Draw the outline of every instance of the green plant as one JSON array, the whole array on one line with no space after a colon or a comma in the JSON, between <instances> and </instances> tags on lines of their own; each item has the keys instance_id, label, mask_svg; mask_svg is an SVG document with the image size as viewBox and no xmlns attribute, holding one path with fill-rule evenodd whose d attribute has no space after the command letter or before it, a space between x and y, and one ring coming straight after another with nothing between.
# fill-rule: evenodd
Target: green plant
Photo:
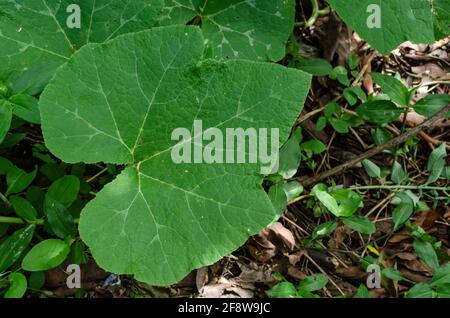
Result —
<instances>
[{"instance_id":1,"label":"green plant","mask_svg":"<svg viewBox=\"0 0 450 318\"><path fill-rule=\"evenodd\" d=\"M283 281L278 283L270 289L267 293L270 297L275 298L320 298L320 296L313 293L322 289L326 286L329 280L327 276L323 274L313 274L315 275L308 276L301 280L297 286L287 281Z\"/></svg>"},{"instance_id":2,"label":"green plant","mask_svg":"<svg viewBox=\"0 0 450 318\"><path fill-rule=\"evenodd\" d=\"M148 0L99 0L81 2L80 28L69 26L68 19L76 20L77 7L70 13L71 0L0 0L0 174L2 178L0 228L0 293L6 297L23 297L28 287L38 291L44 284L46 271L60 266L66 261L78 264L87 263L89 251L100 266L117 274L132 274L139 280L158 285L176 283L192 270L213 263L242 245L249 237L277 221L289 203L307 198L317 217L326 217L326 222L317 224L304 244L318 246L342 224L367 236L377 232L374 222L357 212L364 206L362 191L376 189L393 190L393 231L405 227L414 239L414 252L436 273L431 284L417 284L407 293L407 297L448 295L448 266L440 264L446 260L440 242L409 221L411 217L427 208L424 201L445 202L436 191L449 191L439 183L450 178L445 144L436 148L428 158L427 185L416 186L406 164L407 155L417 142L411 137L402 148L398 146L385 150L393 158L392 169L367 159L362 162L368 176L381 184L344 188L317 183L307 193L297 178L305 166L316 173L316 159L330 148L316 139L306 140L298 127L291 131L303 107L310 85L311 76L326 76L338 86L339 95L315 113L322 113L316 124L319 131L331 126L334 132L346 134L367 122L372 123L372 136L375 144L383 144L392 138L386 127L411 109L429 118L450 103L449 95L431 93L412 105L411 100L417 88L409 90L394 77L372 72L372 78L385 95L367 96L361 87L360 60L352 53L345 64L335 66L323 59L301 57L294 27L311 27L319 17L329 13L330 8L312 0L312 15L296 23L296 1ZM357 8L349 1L329 0L331 7L376 49L385 55L405 40L430 43L448 33L449 6L447 1L379 0L382 29L367 26L368 1L362 1ZM279 129L279 171L261 174L262 163L221 164L217 150L225 150L218 138L202 139L196 133L196 121L201 119L206 129L225 134L228 128L257 129ZM273 297L318 297L315 293L329 282L325 274L307 276L297 287L284 279L267 293ZM187 147L177 147L177 141L189 143L193 139L195 143L209 142L213 162L175 163L172 156L174 148L184 157ZM387 279L408 281L396 269L384 268L382 273ZM32 163L16 163L24 141ZM355 297L369 297L368 289L361 285ZM387 23L400 13L403 23ZM189 133L173 137L173 132L181 128ZM42 125L44 140L40 138L38 125ZM187 151L190 158L196 148ZM14 151L14 160L6 159Z\"/></svg>"}]
</instances>

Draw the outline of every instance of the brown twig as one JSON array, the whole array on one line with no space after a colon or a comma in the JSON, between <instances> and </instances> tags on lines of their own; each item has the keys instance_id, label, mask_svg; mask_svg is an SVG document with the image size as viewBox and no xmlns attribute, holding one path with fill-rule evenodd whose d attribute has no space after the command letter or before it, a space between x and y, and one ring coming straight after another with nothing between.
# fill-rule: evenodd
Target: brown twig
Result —
<instances>
[{"instance_id":1,"label":"brown twig","mask_svg":"<svg viewBox=\"0 0 450 318\"><path fill-rule=\"evenodd\" d=\"M327 178L342 172L350 168L364 160L372 157L380 153L385 150L396 146L402 143L411 137L428 128L432 127L436 121L445 117L450 110L450 104L440 111L435 115L424 122L399 136L392 139L384 144L375 147L349 161L342 164L324 172L316 175L312 177L307 177L297 178L300 183L305 187L308 187L315 184L320 181Z\"/></svg>"}]
</instances>

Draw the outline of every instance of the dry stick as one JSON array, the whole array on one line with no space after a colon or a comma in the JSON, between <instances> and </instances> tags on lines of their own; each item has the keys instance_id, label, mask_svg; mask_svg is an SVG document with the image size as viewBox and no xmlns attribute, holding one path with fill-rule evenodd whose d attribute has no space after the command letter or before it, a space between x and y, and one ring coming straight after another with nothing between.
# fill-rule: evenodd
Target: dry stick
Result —
<instances>
[{"instance_id":1,"label":"dry stick","mask_svg":"<svg viewBox=\"0 0 450 318\"><path fill-rule=\"evenodd\" d=\"M297 178L300 183L305 187L311 186L324 179L332 176L342 172L350 168L364 160L372 157L380 153L385 150L396 146L402 143L411 137L417 134L421 131L431 127L440 119L444 118L450 110L450 105L448 105L440 111L435 115L424 122L399 136L392 139L384 144L375 147L349 161L344 163L329 170L309 178Z\"/></svg>"}]
</instances>

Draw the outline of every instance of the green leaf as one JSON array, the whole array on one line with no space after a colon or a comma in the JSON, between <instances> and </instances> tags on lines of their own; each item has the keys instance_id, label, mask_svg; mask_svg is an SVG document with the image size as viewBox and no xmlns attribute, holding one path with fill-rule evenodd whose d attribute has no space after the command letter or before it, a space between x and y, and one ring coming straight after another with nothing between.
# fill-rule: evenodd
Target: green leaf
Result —
<instances>
[{"instance_id":1,"label":"green leaf","mask_svg":"<svg viewBox=\"0 0 450 318\"><path fill-rule=\"evenodd\" d=\"M35 221L37 217L37 213L35 209L30 202L25 199L18 196L11 196L9 199L15 210L17 215L23 219L29 222L31 222Z\"/></svg>"},{"instance_id":2,"label":"green leaf","mask_svg":"<svg viewBox=\"0 0 450 318\"><path fill-rule=\"evenodd\" d=\"M304 189L302 185L298 182L294 181L286 183L282 186L287 198L287 201L290 201L296 198L302 193Z\"/></svg>"},{"instance_id":3,"label":"green leaf","mask_svg":"<svg viewBox=\"0 0 450 318\"><path fill-rule=\"evenodd\" d=\"M56 67L66 62L76 50L88 43L100 43L122 34L148 29L156 25L163 7L163 0L135 0L131 3L127 0L89 0L78 2L80 17L80 26L67 24L74 21L76 13L70 5L75 3L71 0L41 1L17 0L13 2L6 0L0 0L0 5L2 12L2 19L0 19L0 38L3 44L0 48L0 79L9 79L12 83L20 76L23 71L44 65L51 65L54 71ZM50 77L36 78L37 82L30 81L33 77L28 75L28 80L24 79L24 84L15 84L17 92L27 91L32 94L39 91L39 89L29 91L25 88L42 86L43 82ZM39 69L33 72L39 74Z\"/></svg>"},{"instance_id":4,"label":"green leaf","mask_svg":"<svg viewBox=\"0 0 450 318\"><path fill-rule=\"evenodd\" d=\"M350 228L363 234L373 234L376 232L376 228L374 224L367 218L363 216L355 215L347 217L344 217L341 219L344 224Z\"/></svg>"},{"instance_id":5,"label":"green leaf","mask_svg":"<svg viewBox=\"0 0 450 318\"><path fill-rule=\"evenodd\" d=\"M336 222L332 221L328 221L319 225L314 229L312 234L312 238L315 239L322 237L325 237L329 235L334 232L338 225Z\"/></svg>"},{"instance_id":6,"label":"green leaf","mask_svg":"<svg viewBox=\"0 0 450 318\"><path fill-rule=\"evenodd\" d=\"M354 1L336 0L327 0L337 12L342 19L374 48L384 55L386 55L402 43L408 40L415 43L424 43L431 44L436 41L434 24L441 21L439 16L433 16L430 6L428 1L402 0L382 0L375 2L371 0L359 0L356 6ZM444 7L445 0L439 0Z\"/></svg>"},{"instance_id":7,"label":"green leaf","mask_svg":"<svg viewBox=\"0 0 450 318\"><path fill-rule=\"evenodd\" d=\"M354 298L371 298L370 292L364 284L360 284L356 293L354 296Z\"/></svg>"},{"instance_id":8,"label":"green leaf","mask_svg":"<svg viewBox=\"0 0 450 318\"><path fill-rule=\"evenodd\" d=\"M80 182L78 178L74 176L67 175L52 183L48 190L46 195L57 201L67 208L76 200L80 187Z\"/></svg>"},{"instance_id":9,"label":"green leaf","mask_svg":"<svg viewBox=\"0 0 450 318\"><path fill-rule=\"evenodd\" d=\"M20 258L22 254L28 246L32 239L34 234L35 225L30 225L25 228L16 231L4 241L0 245L0 274L11 266Z\"/></svg>"},{"instance_id":10,"label":"green leaf","mask_svg":"<svg viewBox=\"0 0 450 318\"><path fill-rule=\"evenodd\" d=\"M415 253L431 268L436 271L439 267L439 263L436 252L435 251L431 243L419 239L415 239L413 244Z\"/></svg>"},{"instance_id":11,"label":"green leaf","mask_svg":"<svg viewBox=\"0 0 450 318\"><path fill-rule=\"evenodd\" d=\"M326 190L326 186L323 190L323 184L317 184L311 191L311 195L315 196L330 212L339 217L350 216L355 213L357 209L361 206L362 202L361 197L357 193L347 189L340 189L334 190L330 195Z\"/></svg>"},{"instance_id":12,"label":"green leaf","mask_svg":"<svg viewBox=\"0 0 450 318\"><path fill-rule=\"evenodd\" d=\"M56 62L52 61L47 63L38 64L29 68L24 70L22 73L18 74L16 79L12 82L11 87L11 94L26 95L34 96L40 94L44 88L49 82L55 73L57 68L61 65L61 62Z\"/></svg>"},{"instance_id":13,"label":"green leaf","mask_svg":"<svg viewBox=\"0 0 450 318\"><path fill-rule=\"evenodd\" d=\"M383 93L387 94L393 102L398 104L401 106L408 106L409 104L410 94L406 86L399 80L395 77L383 74L372 72L370 75L376 84L380 86Z\"/></svg>"},{"instance_id":14,"label":"green leaf","mask_svg":"<svg viewBox=\"0 0 450 318\"><path fill-rule=\"evenodd\" d=\"M1 99L0 100L0 144L2 143L4 139L10 128L12 117L12 110L9 103Z\"/></svg>"},{"instance_id":15,"label":"green leaf","mask_svg":"<svg viewBox=\"0 0 450 318\"><path fill-rule=\"evenodd\" d=\"M344 121L345 120L334 118L330 118L329 121L332 126L335 130L335 131L339 133L344 134L349 132L349 126L348 122Z\"/></svg>"},{"instance_id":16,"label":"green leaf","mask_svg":"<svg viewBox=\"0 0 450 318\"><path fill-rule=\"evenodd\" d=\"M432 279L432 282L433 286L441 286L450 284L450 263L443 265L436 270L434 275Z\"/></svg>"},{"instance_id":17,"label":"green leaf","mask_svg":"<svg viewBox=\"0 0 450 318\"><path fill-rule=\"evenodd\" d=\"M0 157L0 175L5 175L10 171L14 169L15 169L15 167L11 162L11 161L2 157Z\"/></svg>"},{"instance_id":18,"label":"green leaf","mask_svg":"<svg viewBox=\"0 0 450 318\"><path fill-rule=\"evenodd\" d=\"M375 101L369 101L356 108L356 113L364 118L364 119L373 123L382 124L386 124L395 121L404 111L396 106L395 104L389 101L381 100L377 100Z\"/></svg>"},{"instance_id":19,"label":"green leaf","mask_svg":"<svg viewBox=\"0 0 450 318\"><path fill-rule=\"evenodd\" d=\"M328 76L333 70L333 68L331 64L327 61L323 59L319 58L305 58L301 59L297 67L301 70L315 76Z\"/></svg>"},{"instance_id":20,"label":"green leaf","mask_svg":"<svg viewBox=\"0 0 450 318\"><path fill-rule=\"evenodd\" d=\"M368 175L373 178L380 178L381 176L381 170L378 165L367 159L362 162L362 163Z\"/></svg>"},{"instance_id":21,"label":"green leaf","mask_svg":"<svg viewBox=\"0 0 450 318\"><path fill-rule=\"evenodd\" d=\"M70 246L65 242L61 240L55 239L49 239L41 242L36 245L27 253L22 262L22 268L27 271L33 272L40 271L44 271L55 268L61 264L66 258L70 251Z\"/></svg>"},{"instance_id":22,"label":"green leaf","mask_svg":"<svg viewBox=\"0 0 450 318\"><path fill-rule=\"evenodd\" d=\"M315 275L308 276L304 279L300 281L298 288L300 290L306 291L309 292L317 291L325 287L327 284L329 280L328 276L324 274L313 274Z\"/></svg>"},{"instance_id":23,"label":"green leaf","mask_svg":"<svg viewBox=\"0 0 450 318\"><path fill-rule=\"evenodd\" d=\"M446 106L450 103L450 95L444 94L435 94L431 95L427 95L416 103L413 107L415 111L419 114L427 117L431 117L437 113Z\"/></svg>"},{"instance_id":24,"label":"green leaf","mask_svg":"<svg viewBox=\"0 0 450 318\"><path fill-rule=\"evenodd\" d=\"M314 154L319 154L325 151L326 149L326 145L325 145L321 142L318 140L310 140L301 144L301 149L304 151L309 151L313 153Z\"/></svg>"},{"instance_id":25,"label":"green leaf","mask_svg":"<svg viewBox=\"0 0 450 318\"><path fill-rule=\"evenodd\" d=\"M65 206L47 193L44 203L44 213L51 228L56 235L57 236L63 239L69 236L74 236L76 231L75 226L74 220L72 216Z\"/></svg>"},{"instance_id":26,"label":"green leaf","mask_svg":"<svg viewBox=\"0 0 450 318\"><path fill-rule=\"evenodd\" d=\"M447 285L441 285L437 286L436 290L437 296L437 297L442 298L450 298L450 284L445 284Z\"/></svg>"},{"instance_id":27,"label":"green leaf","mask_svg":"<svg viewBox=\"0 0 450 318\"><path fill-rule=\"evenodd\" d=\"M382 275L383 275L388 278L395 281L400 281L405 280L405 278L402 273L398 270L393 268L384 268L382 271Z\"/></svg>"},{"instance_id":28,"label":"green leaf","mask_svg":"<svg viewBox=\"0 0 450 318\"><path fill-rule=\"evenodd\" d=\"M338 216L351 216L356 212L358 208L362 206L362 199L360 195L353 191L346 189L336 189L331 192L331 194L336 201L339 205Z\"/></svg>"},{"instance_id":29,"label":"green leaf","mask_svg":"<svg viewBox=\"0 0 450 318\"><path fill-rule=\"evenodd\" d=\"M326 126L328 121L326 117L322 116L318 118L316 125L316 130L318 131L322 131Z\"/></svg>"},{"instance_id":30,"label":"green leaf","mask_svg":"<svg viewBox=\"0 0 450 318\"><path fill-rule=\"evenodd\" d=\"M393 165L391 179L395 184L401 184L407 179L407 175L403 168L401 164L396 161L395 161Z\"/></svg>"},{"instance_id":31,"label":"green leaf","mask_svg":"<svg viewBox=\"0 0 450 318\"><path fill-rule=\"evenodd\" d=\"M330 212L337 216L339 216L339 206L335 198L328 193L328 192L320 190L320 184L314 187L311 191L311 195L315 196Z\"/></svg>"},{"instance_id":32,"label":"green leaf","mask_svg":"<svg viewBox=\"0 0 450 318\"><path fill-rule=\"evenodd\" d=\"M283 188L283 184L278 183L271 186L268 193L268 196L275 210L275 214L271 223L269 224L271 224L277 221L284 212L286 208L287 202L288 202L286 193Z\"/></svg>"},{"instance_id":33,"label":"green leaf","mask_svg":"<svg viewBox=\"0 0 450 318\"><path fill-rule=\"evenodd\" d=\"M278 174L282 176L285 179L290 179L296 174L301 162L301 156L300 143L302 139L302 134L301 129L297 129L281 149L279 157L280 162L279 165Z\"/></svg>"},{"instance_id":34,"label":"green leaf","mask_svg":"<svg viewBox=\"0 0 450 318\"><path fill-rule=\"evenodd\" d=\"M436 29L435 27L436 37L438 38L442 38L449 34L450 34L450 26L448 22L450 19L450 3L445 0L435 0L432 2L433 12L435 15Z\"/></svg>"},{"instance_id":35,"label":"green leaf","mask_svg":"<svg viewBox=\"0 0 450 318\"><path fill-rule=\"evenodd\" d=\"M37 168L33 171L29 173L19 168L11 169L7 174L7 184L8 186L6 194L11 194L20 192L24 190L32 183L36 176Z\"/></svg>"},{"instance_id":36,"label":"green leaf","mask_svg":"<svg viewBox=\"0 0 450 318\"><path fill-rule=\"evenodd\" d=\"M285 55L285 47L294 27L295 1L291 0L273 2L269 0L247 1L233 0L229 1L217 0L165 0L165 8L166 14L163 20L162 25L185 23L191 21L195 16L199 16L204 37L209 43L213 51L213 58L218 59L248 59L262 61L280 61Z\"/></svg>"},{"instance_id":37,"label":"green leaf","mask_svg":"<svg viewBox=\"0 0 450 318\"><path fill-rule=\"evenodd\" d=\"M201 136L196 120L202 120L203 131L214 127L225 136L226 129L279 129L279 146L286 141L301 109L309 88L310 76L298 70L285 68L278 65L246 61L203 61L204 41L199 28L177 26L157 28L119 37L103 45L87 45L59 70L41 97L40 104L44 137L48 148L66 162L105 162L128 165L118 177L104 188L81 212L79 233L100 266L115 273L135 274L136 279L156 285L165 285L177 282L193 269L213 263L242 245L250 236L259 232L274 220L276 212L262 187L261 162L253 164L188 163L191 159L176 164L172 157L179 155L179 140L172 140L173 130L185 128L188 132L196 124L193 134L196 140ZM132 68L133 72L122 71L125 64Z\"/></svg>"},{"instance_id":38,"label":"green leaf","mask_svg":"<svg viewBox=\"0 0 450 318\"><path fill-rule=\"evenodd\" d=\"M274 298L294 298L297 292L295 287L292 283L288 282L280 282L274 286L268 291L267 292L268 296Z\"/></svg>"},{"instance_id":39,"label":"green leaf","mask_svg":"<svg viewBox=\"0 0 450 318\"><path fill-rule=\"evenodd\" d=\"M402 201L393 211L392 215L394 226L394 230L396 230L407 221L408 221L414 212L414 207L412 203Z\"/></svg>"},{"instance_id":40,"label":"green leaf","mask_svg":"<svg viewBox=\"0 0 450 318\"><path fill-rule=\"evenodd\" d=\"M40 290L44 286L46 277L45 274L45 272L41 271L39 272L33 272L30 274L29 281L29 287L36 290Z\"/></svg>"},{"instance_id":41,"label":"green leaf","mask_svg":"<svg viewBox=\"0 0 450 318\"><path fill-rule=\"evenodd\" d=\"M38 100L34 97L26 94L18 94L10 97L9 101L13 107L13 111L14 115L23 119L31 123L40 124L40 116L38 104Z\"/></svg>"},{"instance_id":42,"label":"green leaf","mask_svg":"<svg viewBox=\"0 0 450 318\"><path fill-rule=\"evenodd\" d=\"M25 276L21 273L11 273L8 278L10 285L4 296L6 298L21 298L25 295L27 288L27 280Z\"/></svg>"},{"instance_id":43,"label":"green leaf","mask_svg":"<svg viewBox=\"0 0 450 318\"><path fill-rule=\"evenodd\" d=\"M433 293L432 289L430 285L425 283L419 283L414 286L407 292L405 294L405 298L431 298L433 297Z\"/></svg>"},{"instance_id":44,"label":"green leaf","mask_svg":"<svg viewBox=\"0 0 450 318\"><path fill-rule=\"evenodd\" d=\"M446 147L444 143L437 148L433 150L429 157L428 161L427 168L430 172L430 175L428 179L427 183L432 183L438 180L442 173L445 167L446 163L446 158L447 156Z\"/></svg>"},{"instance_id":45,"label":"green leaf","mask_svg":"<svg viewBox=\"0 0 450 318\"><path fill-rule=\"evenodd\" d=\"M344 98L348 101L349 104L353 106L354 105L358 102L358 98L359 99L364 102L368 101L367 100L367 97L363 90L359 87L348 87L344 89L343 94Z\"/></svg>"}]
</instances>

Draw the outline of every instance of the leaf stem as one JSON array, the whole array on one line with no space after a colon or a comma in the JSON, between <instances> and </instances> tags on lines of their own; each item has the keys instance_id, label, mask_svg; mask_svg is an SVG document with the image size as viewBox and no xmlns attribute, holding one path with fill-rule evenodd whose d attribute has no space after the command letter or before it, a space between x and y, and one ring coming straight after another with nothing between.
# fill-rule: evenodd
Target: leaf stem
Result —
<instances>
[{"instance_id":1,"label":"leaf stem","mask_svg":"<svg viewBox=\"0 0 450 318\"><path fill-rule=\"evenodd\" d=\"M449 191L450 187L429 186L425 186L417 185L419 186L407 185L370 185L366 186L352 186L347 189L356 190L361 190L382 189L390 189L397 190L395 189L414 190L426 190Z\"/></svg>"},{"instance_id":2,"label":"leaf stem","mask_svg":"<svg viewBox=\"0 0 450 318\"><path fill-rule=\"evenodd\" d=\"M27 222L20 218L14 217L10 217L0 216L0 225L1 223L12 224L26 224L31 223L29 224L43 225L45 220L39 219L33 222Z\"/></svg>"},{"instance_id":3,"label":"leaf stem","mask_svg":"<svg viewBox=\"0 0 450 318\"><path fill-rule=\"evenodd\" d=\"M319 16L325 15L331 12L329 7L327 7L323 9L319 9L319 7L318 0L311 0L312 10L312 14L310 18L305 22L296 22L295 25L298 26L305 27L307 28L313 26L316 22Z\"/></svg>"}]
</instances>

